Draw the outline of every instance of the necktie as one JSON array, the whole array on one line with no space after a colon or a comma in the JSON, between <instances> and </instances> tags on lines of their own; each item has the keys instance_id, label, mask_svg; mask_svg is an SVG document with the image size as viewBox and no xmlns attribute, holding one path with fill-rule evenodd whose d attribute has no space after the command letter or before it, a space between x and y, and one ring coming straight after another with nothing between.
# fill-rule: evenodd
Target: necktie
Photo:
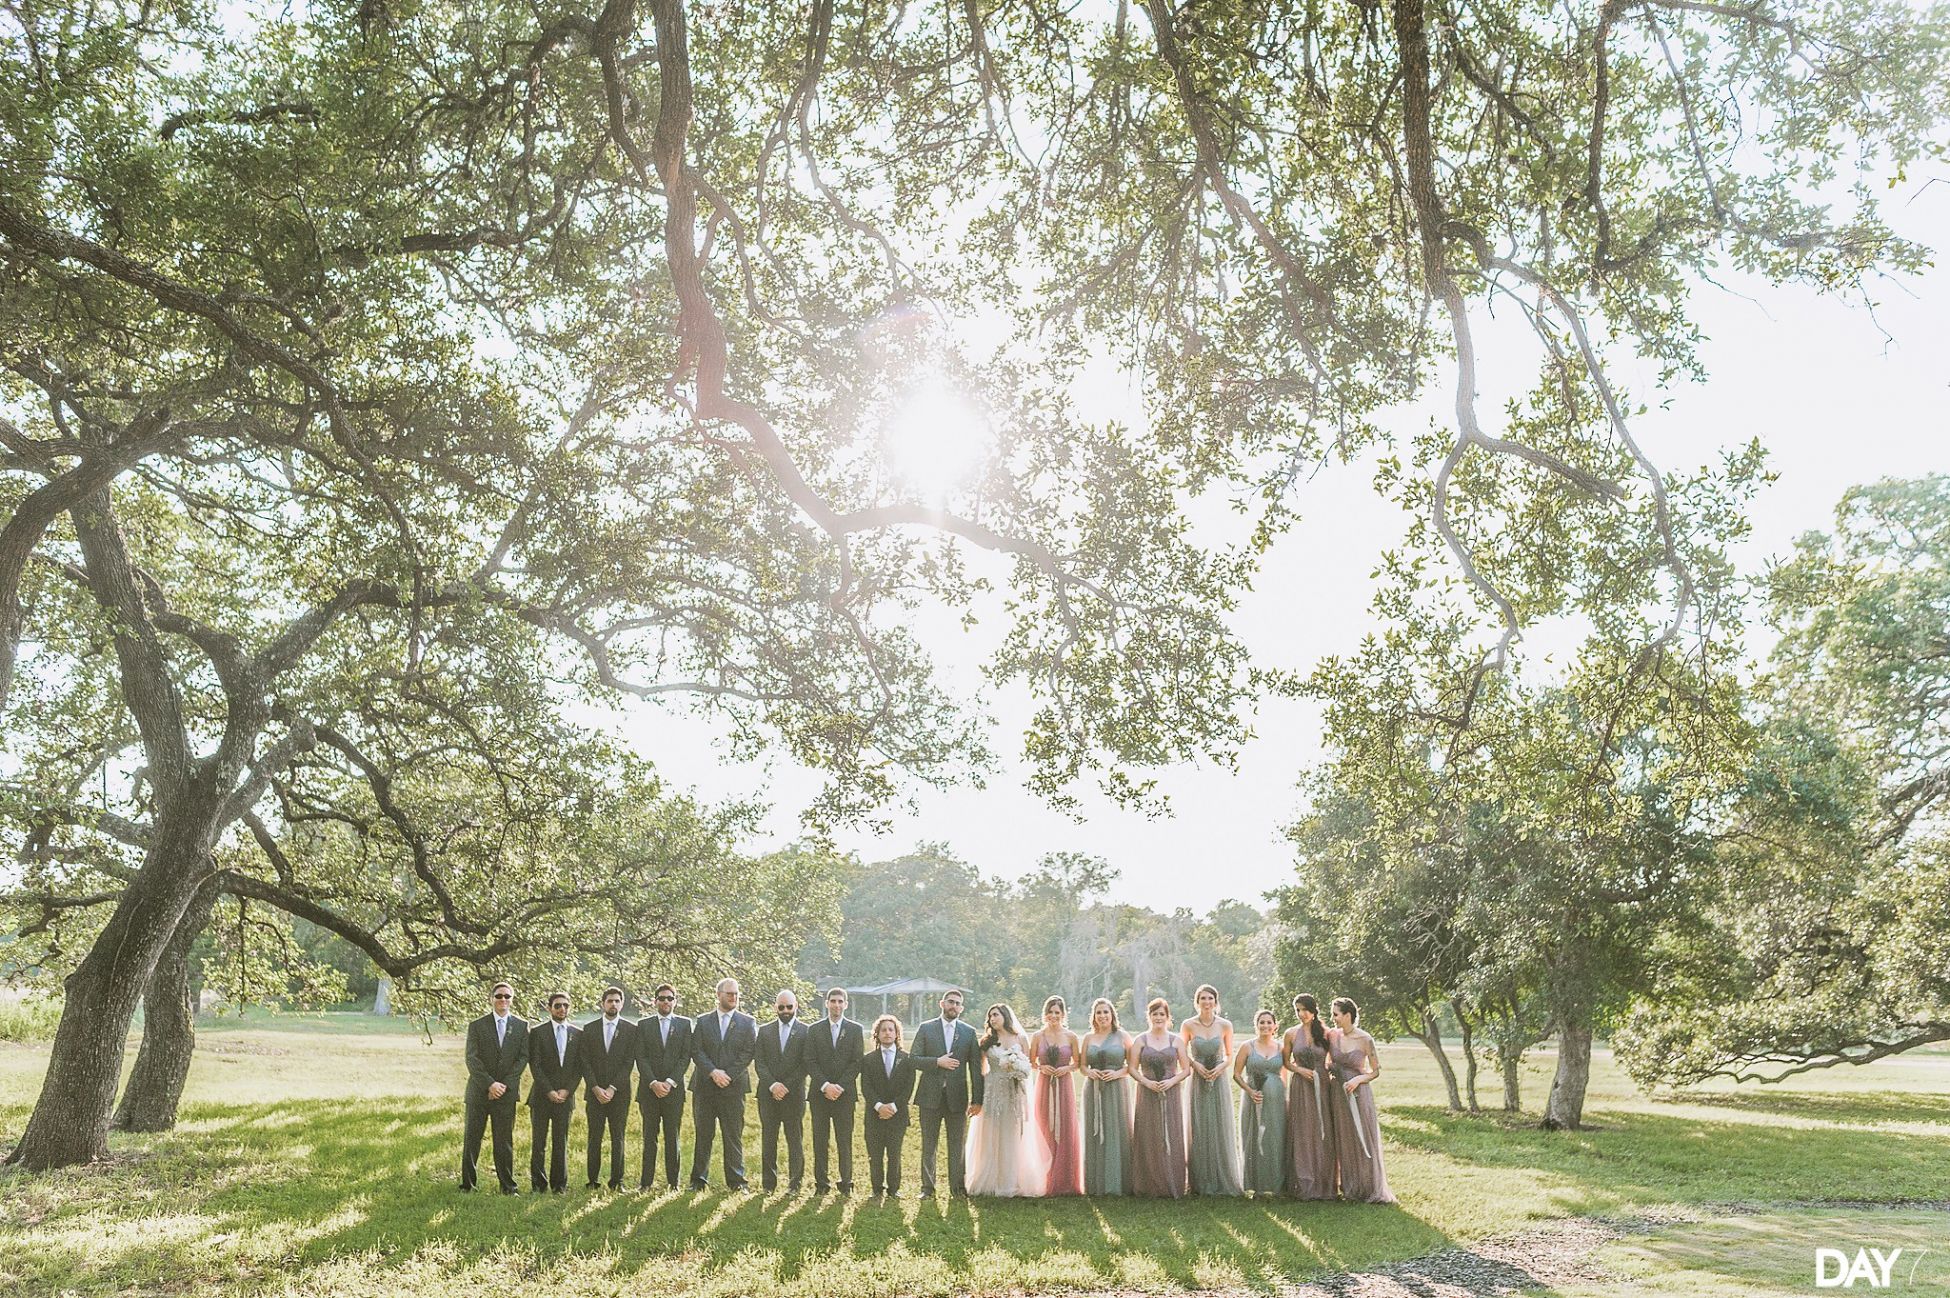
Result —
<instances>
[{"instance_id":1,"label":"necktie","mask_svg":"<svg viewBox=\"0 0 1950 1298\"><path fill-rule=\"evenodd\" d=\"M558 1061L566 1067L566 1025L558 1024L555 1029L555 1036L558 1047Z\"/></svg>"},{"instance_id":2,"label":"necktie","mask_svg":"<svg viewBox=\"0 0 1950 1298\"><path fill-rule=\"evenodd\" d=\"M606 1019L604 1029L604 1040L606 1052L610 1049L613 1043L613 1038L615 1026L614 1021Z\"/></svg>"},{"instance_id":3,"label":"necktie","mask_svg":"<svg viewBox=\"0 0 1950 1298\"><path fill-rule=\"evenodd\" d=\"M669 1016L660 1016L660 1039L662 1044L667 1046L668 1040L668 1032L670 1021Z\"/></svg>"},{"instance_id":4,"label":"necktie","mask_svg":"<svg viewBox=\"0 0 1950 1298\"><path fill-rule=\"evenodd\" d=\"M495 1021L496 1025L497 1041L498 1045L505 1045L505 1028L506 1022L505 1018L497 1016Z\"/></svg>"}]
</instances>

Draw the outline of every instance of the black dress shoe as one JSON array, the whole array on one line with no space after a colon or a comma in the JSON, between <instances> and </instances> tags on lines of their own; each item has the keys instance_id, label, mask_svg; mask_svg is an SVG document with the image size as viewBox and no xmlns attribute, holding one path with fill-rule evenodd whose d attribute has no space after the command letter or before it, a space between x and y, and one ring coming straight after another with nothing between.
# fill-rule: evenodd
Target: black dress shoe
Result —
<instances>
[{"instance_id":1,"label":"black dress shoe","mask_svg":"<svg viewBox=\"0 0 1950 1298\"><path fill-rule=\"evenodd\" d=\"M595 1190L599 1188L598 1182L592 1180L587 1182L586 1181L585 1190Z\"/></svg>"},{"instance_id":2,"label":"black dress shoe","mask_svg":"<svg viewBox=\"0 0 1950 1298\"><path fill-rule=\"evenodd\" d=\"M922 1190L917 1198L923 1201L932 1200L935 1196L934 1190Z\"/></svg>"},{"instance_id":3,"label":"black dress shoe","mask_svg":"<svg viewBox=\"0 0 1950 1298\"><path fill-rule=\"evenodd\" d=\"M499 1191L504 1195L518 1195L520 1192L518 1188L513 1186L502 1186Z\"/></svg>"},{"instance_id":4,"label":"black dress shoe","mask_svg":"<svg viewBox=\"0 0 1950 1298\"><path fill-rule=\"evenodd\" d=\"M466 1184L462 1184L457 1187L460 1192L471 1193L475 1191L475 1186Z\"/></svg>"}]
</instances>

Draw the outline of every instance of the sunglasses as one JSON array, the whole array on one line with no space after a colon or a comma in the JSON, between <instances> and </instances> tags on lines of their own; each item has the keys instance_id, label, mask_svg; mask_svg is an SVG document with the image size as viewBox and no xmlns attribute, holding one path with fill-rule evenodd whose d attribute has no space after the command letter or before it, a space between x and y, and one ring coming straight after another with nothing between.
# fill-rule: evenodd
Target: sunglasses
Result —
<instances>
[{"instance_id":1,"label":"sunglasses","mask_svg":"<svg viewBox=\"0 0 1950 1298\"><path fill-rule=\"evenodd\" d=\"M512 994L505 992L498 992L493 994L492 999L499 1000L507 1000L512 999Z\"/></svg>"}]
</instances>

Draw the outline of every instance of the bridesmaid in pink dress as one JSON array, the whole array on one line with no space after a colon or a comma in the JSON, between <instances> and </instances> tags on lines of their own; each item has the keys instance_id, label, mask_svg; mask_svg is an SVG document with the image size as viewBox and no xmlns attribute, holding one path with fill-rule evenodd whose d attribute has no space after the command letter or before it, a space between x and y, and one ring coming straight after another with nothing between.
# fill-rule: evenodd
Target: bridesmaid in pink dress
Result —
<instances>
[{"instance_id":1,"label":"bridesmaid in pink dress","mask_svg":"<svg viewBox=\"0 0 1950 1298\"><path fill-rule=\"evenodd\" d=\"M1046 1196L1082 1195L1082 1132L1076 1106L1074 1076L1079 1071L1083 1054L1079 1037L1067 1027L1067 1005L1061 996L1050 996L1043 1008L1044 1026L1030 1041L1030 1056L1037 1073L1036 1117L1038 1131L1049 1166Z\"/></svg>"}]
</instances>

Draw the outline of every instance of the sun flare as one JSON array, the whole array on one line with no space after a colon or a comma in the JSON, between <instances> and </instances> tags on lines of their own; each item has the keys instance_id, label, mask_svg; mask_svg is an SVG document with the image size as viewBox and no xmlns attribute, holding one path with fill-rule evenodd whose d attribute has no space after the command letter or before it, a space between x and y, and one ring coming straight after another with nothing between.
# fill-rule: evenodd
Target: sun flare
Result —
<instances>
[{"instance_id":1,"label":"sun flare","mask_svg":"<svg viewBox=\"0 0 1950 1298\"><path fill-rule=\"evenodd\" d=\"M992 446L992 429L978 405L941 375L928 375L909 388L892 406L882 432L882 455L895 480L930 503L939 504L958 491L968 488Z\"/></svg>"}]
</instances>

